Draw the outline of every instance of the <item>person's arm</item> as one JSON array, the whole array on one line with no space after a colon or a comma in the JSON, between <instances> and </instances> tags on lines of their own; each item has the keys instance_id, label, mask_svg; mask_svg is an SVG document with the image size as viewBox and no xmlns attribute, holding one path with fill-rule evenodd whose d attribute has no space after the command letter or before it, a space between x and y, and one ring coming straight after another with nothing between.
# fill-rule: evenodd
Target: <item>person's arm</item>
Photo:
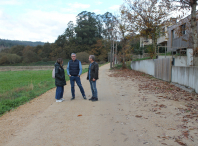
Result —
<instances>
[{"instance_id":1,"label":"person's arm","mask_svg":"<svg viewBox=\"0 0 198 146\"><path fill-rule=\"evenodd\" d=\"M67 72L68 76L70 76L69 67L69 61L67 67Z\"/></svg>"},{"instance_id":2,"label":"person's arm","mask_svg":"<svg viewBox=\"0 0 198 146\"><path fill-rule=\"evenodd\" d=\"M80 70L78 75L80 76L82 73L82 65L80 61L79 62L79 70Z\"/></svg>"},{"instance_id":3,"label":"person's arm","mask_svg":"<svg viewBox=\"0 0 198 146\"><path fill-rule=\"evenodd\" d=\"M98 78L98 72L99 68L98 64L95 64L95 66L94 71L95 69L94 79L97 80Z\"/></svg>"},{"instance_id":4,"label":"person's arm","mask_svg":"<svg viewBox=\"0 0 198 146\"><path fill-rule=\"evenodd\" d=\"M62 77L59 73L59 67L57 65L55 68L55 77L59 78L57 79L62 79Z\"/></svg>"}]
</instances>

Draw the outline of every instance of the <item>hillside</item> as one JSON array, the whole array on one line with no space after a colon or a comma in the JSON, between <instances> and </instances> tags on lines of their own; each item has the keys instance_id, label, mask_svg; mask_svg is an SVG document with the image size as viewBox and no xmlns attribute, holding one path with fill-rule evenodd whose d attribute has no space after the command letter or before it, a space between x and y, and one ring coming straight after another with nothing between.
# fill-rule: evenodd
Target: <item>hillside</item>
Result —
<instances>
[{"instance_id":1,"label":"hillside","mask_svg":"<svg viewBox=\"0 0 198 146\"><path fill-rule=\"evenodd\" d=\"M6 48L7 48L18 45L31 46L43 45L42 46L44 45L44 42L37 42L25 41L13 40L9 40L1 39L0 37L0 50Z\"/></svg>"}]
</instances>

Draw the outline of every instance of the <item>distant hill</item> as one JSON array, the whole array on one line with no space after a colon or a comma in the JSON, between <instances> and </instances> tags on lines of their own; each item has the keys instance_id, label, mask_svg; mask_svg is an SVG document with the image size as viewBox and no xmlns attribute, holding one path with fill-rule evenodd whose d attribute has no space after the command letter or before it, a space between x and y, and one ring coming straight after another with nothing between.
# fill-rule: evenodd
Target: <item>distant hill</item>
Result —
<instances>
[{"instance_id":1,"label":"distant hill","mask_svg":"<svg viewBox=\"0 0 198 146\"><path fill-rule=\"evenodd\" d=\"M0 50L5 48L9 48L16 45L32 46L42 45L43 47L44 43L45 42L38 42L24 41L14 40L10 40L0 39Z\"/></svg>"}]
</instances>

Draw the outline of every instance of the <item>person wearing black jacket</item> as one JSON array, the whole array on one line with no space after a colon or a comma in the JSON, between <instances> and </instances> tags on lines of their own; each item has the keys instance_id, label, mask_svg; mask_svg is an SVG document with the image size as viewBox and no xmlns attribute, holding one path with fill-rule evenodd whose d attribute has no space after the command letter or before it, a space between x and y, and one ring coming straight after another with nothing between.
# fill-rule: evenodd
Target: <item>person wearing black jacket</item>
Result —
<instances>
[{"instance_id":1,"label":"person wearing black jacket","mask_svg":"<svg viewBox=\"0 0 198 146\"><path fill-rule=\"evenodd\" d=\"M100 79L98 77L98 72L99 68L97 63L95 61L95 57L94 55L90 55L89 57L89 61L91 62L89 66L87 77L87 80L89 80L91 88L92 93L92 97L88 100L94 101L98 101L98 95L96 85L96 80Z\"/></svg>"},{"instance_id":2,"label":"person wearing black jacket","mask_svg":"<svg viewBox=\"0 0 198 146\"><path fill-rule=\"evenodd\" d=\"M56 102L61 102L65 99L63 99L64 87L66 85L65 74L63 67L63 62L62 58L58 58L56 63L55 64L55 84L57 88L56 89L56 94L55 96Z\"/></svg>"}]
</instances>

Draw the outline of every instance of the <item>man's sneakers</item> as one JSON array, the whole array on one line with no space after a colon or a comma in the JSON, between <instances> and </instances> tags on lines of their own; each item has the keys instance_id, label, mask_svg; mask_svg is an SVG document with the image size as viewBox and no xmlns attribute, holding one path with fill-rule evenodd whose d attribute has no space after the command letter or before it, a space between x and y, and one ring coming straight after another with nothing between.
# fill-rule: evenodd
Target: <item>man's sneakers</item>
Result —
<instances>
[{"instance_id":1,"label":"man's sneakers","mask_svg":"<svg viewBox=\"0 0 198 146\"><path fill-rule=\"evenodd\" d=\"M56 100L56 102L62 102L64 100L59 99L61 100Z\"/></svg>"},{"instance_id":2,"label":"man's sneakers","mask_svg":"<svg viewBox=\"0 0 198 146\"><path fill-rule=\"evenodd\" d=\"M88 100L92 100L94 98L92 97Z\"/></svg>"},{"instance_id":3,"label":"man's sneakers","mask_svg":"<svg viewBox=\"0 0 198 146\"><path fill-rule=\"evenodd\" d=\"M86 100L87 99L86 96L82 97Z\"/></svg>"},{"instance_id":4,"label":"man's sneakers","mask_svg":"<svg viewBox=\"0 0 198 146\"><path fill-rule=\"evenodd\" d=\"M60 100L64 101L66 100L62 98Z\"/></svg>"},{"instance_id":5,"label":"man's sneakers","mask_svg":"<svg viewBox=\"0 0 198 146\"><path fill-rule=\"evenodd\" d=\"M93 97L89 99L89 100L94 102L99 100L98 99L98 98Z\"/></svg>"},{"instance_id":6,"label":"man's sneakers","mask_svg":"<svg viewBox=\"0 0 198 146\"><path fill-rule=\"evenodd\" d=\"M93 98L92 100L93 102L98 101L98 98Z\"/></svg>"},{"instance_id":7,"label":"man's sneakers","mask_svg":"<svg viewBox=\"0 0 198 146\"><path fill-rule=\"evenodd\" d=\"M76 97L72 97L71 100L74 100L75 98Z\"/></svg>"}]
</instances>

